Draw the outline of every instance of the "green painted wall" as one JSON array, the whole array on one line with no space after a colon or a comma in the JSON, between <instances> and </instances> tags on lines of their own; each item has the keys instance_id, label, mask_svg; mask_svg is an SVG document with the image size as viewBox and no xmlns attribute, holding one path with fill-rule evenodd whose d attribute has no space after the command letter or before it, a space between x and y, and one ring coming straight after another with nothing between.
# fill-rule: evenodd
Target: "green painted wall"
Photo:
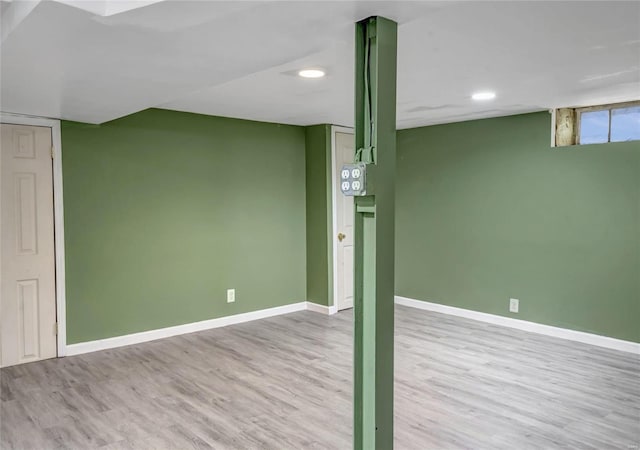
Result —
<instances>
[{"instance_id":1,"label":"green painted wall","mask_svg":"<svg viewBox=\"0 0 640 450\"><path fill-rule=\"evenodd\" d=\"M307 281L307 299L312 302L323 305L329 306L333 304L333 298L332 285L333 281L332 268L332 246L331 175L331 125L317 125L305 128L306 146L306 211Z\"/></svg>"},{"instance_id":2,"label":"green painted wall","mask_svg":"<svg viewBox=\"0 0 640 450\"><path fill-rule=\"evenodd\" d=\"M306 300L305 243L305 128L229 119L152 109L98 126L66 122L62 123L65 217L68 343L75 343L192 322ZM226 304L226 288L236 288L236 303Z\"/></svg>"},{"instance_id":3,"label":"green painted wall","mask_svg":"<svg viewBox=\"0 0 640 450\"><path fill-rule=\"evenodd\" d=\"M62 123L66 238L68 342L75 343L213 318L306 300L332 305L330 126L297 127L228 119L153 109L99 126L67 122ZM637 142L550 149L547 112L399 131L398 136L396 248L396 291L399 295L640 342L640 146ZM520 314L508 313L508 297L520 298ZM226 304L226 288L237 288L237 303Z\"/></svg>"},{"instance_id":4,"label":"green painted wall","mask_svg":"<svg viewBox=\"0 0 640 450\"><path fill-rule=\"evenodd\" d=\"M640 142L550 148L550 115L546 112L405 130L398 132L396 291L398 295L633 341L640 342ZM520 298L520 314L508 313L509 297Z\"/></svg>"}]
</instances>

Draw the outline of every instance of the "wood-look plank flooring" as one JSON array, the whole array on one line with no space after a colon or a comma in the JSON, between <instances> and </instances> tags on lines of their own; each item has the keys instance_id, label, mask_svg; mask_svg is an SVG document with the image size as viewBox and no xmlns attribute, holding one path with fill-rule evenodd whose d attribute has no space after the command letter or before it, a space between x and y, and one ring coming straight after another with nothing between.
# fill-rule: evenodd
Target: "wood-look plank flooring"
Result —
<instances>
[{"instance_id":1,"label":"wood-look plank flooring","mask_svg":"<svg viewBox=\"0 0 640 450\"><path fill-rule=\"evenodd\" d=\"M330 317L308 311L111 350L1 369L0 445L4 449L94 448L113 449L351 449L352 391L352 314L348 311ZM633 449L640 443L640 363L638 355L613 351L453 317L398 306L396 312L395 449Z\"/></svg>"}]
</instances>

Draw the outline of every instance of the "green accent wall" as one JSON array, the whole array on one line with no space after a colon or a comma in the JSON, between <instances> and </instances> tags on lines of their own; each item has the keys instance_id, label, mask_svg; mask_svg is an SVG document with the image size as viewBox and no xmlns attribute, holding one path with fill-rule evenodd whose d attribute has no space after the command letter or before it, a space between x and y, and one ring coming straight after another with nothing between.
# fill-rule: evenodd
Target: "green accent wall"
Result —
<instances>
[{"instance_id":1,"label":"green accent wall","mask_svg":"<svg viewBox=\"0 0 640 450\"><path fill-rule=\"evenodd\" d=\"M333 305L332 236L332 196L331 125L317 125L305 128L306 180L306 224L307 300L314 303L329 306Z\"/></svg>"},{"instance_id":2,"label":"green accent wall","mask_svg":"<svg viewBox=\"0 0 640 450\"><path fill-rule=\"evenodd\" d=\"M305 197L305 128L238 120L155 109L151 109L98 126L71 122L62 122L64 189L68 344L76 343L187 323L288 304L306 300ZM226 304L227 288L236 288L236 303Z\"/></svg>"},{"instance_id":3,"label":"green accent wall","mask_svg":"<svg viewBox=\"0 0 640 450\"><path fill-rule=\"evenodd\" d=\"M307 300L332 306L331 126L296 127L153 109L101 125L62 122L67 282L67 331L70 344L209 319ZM396 219L396 295L640 342L640 142L550 148L550 116L546 113L528 114L398 131ZM520 314L508 313L508 298L520 298ZM236 288L236 303L226 304L227 288Z\"/></svg>"},{"instance_id":4,"label":"green accent wall","mask_svg":"<svg viewBox=\"0 0 640 450\"><path fill-rule=\"evenodd\" d=\"M558 148L550 148L550 115L538 113L403 130L398 133L396 243L396 293L402 296L632 341L640 342L640 142L631 142ZM520 314L508 313L509 297L520 299Z\"/></svg>"}]
</instances>

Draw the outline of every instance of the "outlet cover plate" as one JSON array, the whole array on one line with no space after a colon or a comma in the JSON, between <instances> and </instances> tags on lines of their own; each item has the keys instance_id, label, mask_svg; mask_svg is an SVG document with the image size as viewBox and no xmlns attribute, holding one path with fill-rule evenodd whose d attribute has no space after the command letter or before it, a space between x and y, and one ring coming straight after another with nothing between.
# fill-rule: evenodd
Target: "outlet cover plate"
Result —
<instances>
[{"instance_id":1,"label":"outlet cover plate","mask_svg":"<svg viewBox=\"0 0 640 450\"><path fill-rule=\"evenodd\" d=\"M509 311L513 313L518 313L519 311L519 299L511 298L510 297L509 307Z\"/></svg>"}]
</instances>

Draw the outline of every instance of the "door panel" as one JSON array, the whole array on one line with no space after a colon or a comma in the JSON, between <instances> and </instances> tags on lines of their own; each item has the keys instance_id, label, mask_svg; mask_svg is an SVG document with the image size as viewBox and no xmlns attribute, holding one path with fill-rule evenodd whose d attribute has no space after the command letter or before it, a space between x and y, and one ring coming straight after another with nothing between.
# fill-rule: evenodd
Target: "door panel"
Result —
<instances>
[{"instance_id":1,"label":"door panel","mask_svg":"<svg viewBox=\"0 0 640 450\"><path fill-rule=\"evenodd\" d=\"M18 307L18 361L25 361L39 357L39 325L39 312L38 279L17 281L18 295L17 294Z\"/></svg>"},{"instance_id":2,"label":"door panel","mask_svg":"<svg viewBox=\"0 0 640 450\"><path fill-rule=\"evenodd\" d=\"M354 202L353 197L347 197L338 191L336 198L336 216L337 231L336 235L337 263L337 297L335 303L339 310L353 307L353 283L354 269L353 265L354 221ZM336 173L340 173L341 166L354 162L354 134L338 132L335 136L336 156L334 163ZM338 239L338 234L345 236L342 240Z\"/></svg>"},{"instance_id":3,"label":"door panel","mask_svg":"<svg viewBox=\"0 0 640 450\"><path fill-rule=\"evenodd\" d=\"M19 173L14 175L14 179L15 183L14 188L15 197L13 200L15 205L16 223L16 255L35 255L37 252L37 236L36 213L36 186L34 173Z\"/></svg>"},{"instance_id":4,"label":"door panel","mask_svg":"<svg viewBox=\"0 0 640 450\"><path fill-rule=\"evenodd\" d=\"M0 184L0 282L0 366L7 366L49 358L56 356L56 326L55 277L51 132L50 128L1 124Z\"/></svg>"}]
</instances>

